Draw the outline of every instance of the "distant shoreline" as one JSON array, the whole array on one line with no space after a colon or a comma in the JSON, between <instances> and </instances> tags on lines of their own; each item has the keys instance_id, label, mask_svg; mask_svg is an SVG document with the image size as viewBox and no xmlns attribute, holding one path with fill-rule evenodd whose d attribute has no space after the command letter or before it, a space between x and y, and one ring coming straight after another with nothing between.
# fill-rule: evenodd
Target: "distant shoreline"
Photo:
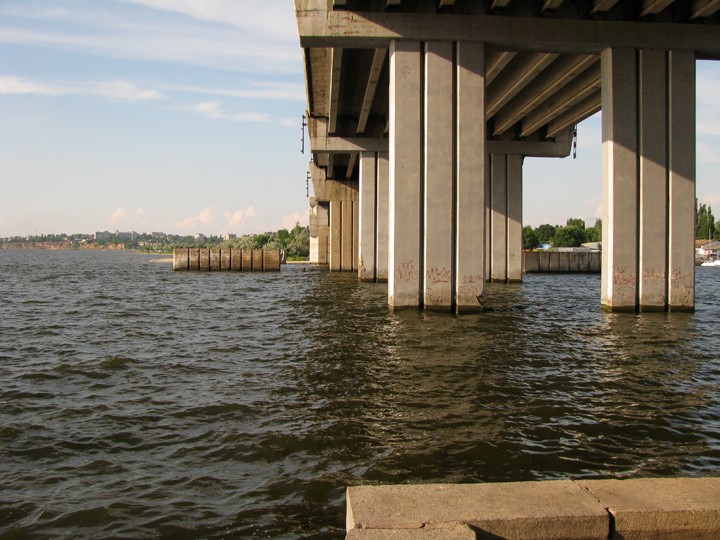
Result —
<instances>
[{"instance_id":1,"label":"distant shoreline","mask_svg":"<svg viewBox=\"0 0 720 540\"><path fill-rule=\"evenodd\" d=\"M131 251L126 248L125 244L110 244L106 245L86 244L77 245L70 242L33 242L29 243L4 243L0 244L0 250L71 250L94 251Z\"/></svg>"}]
</instances>

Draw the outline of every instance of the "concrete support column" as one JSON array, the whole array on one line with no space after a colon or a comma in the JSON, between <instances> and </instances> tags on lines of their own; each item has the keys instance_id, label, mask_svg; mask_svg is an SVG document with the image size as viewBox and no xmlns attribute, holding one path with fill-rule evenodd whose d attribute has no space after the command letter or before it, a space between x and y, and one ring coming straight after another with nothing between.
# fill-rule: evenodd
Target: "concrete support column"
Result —
<instances>
[{"instance_id":1,"label":"concrete support column","mask_svg":"<svg viewBox=\"0 0 720 540\"><path fill-rule=\"evenodd\" d=\"M421 228L422 224L421 203L423 195L422 154L423 144L423 106L422 102L423 80L423 57L420 43L412 41L392 41L390 47L389 133L389 256L388 301L392 308L421 306L421 284L424 271L421 256Z\"/></svg>"},{"instance_id":2,"label":"concrete support column","mask_svg":"<svg viewBox=\"0 0 720 540\"><path fill-rule=\"evenodd\" d=\"M341 266L340 270L345 272L353 270L353 232L354 228L353 221L353 202L349 200L345 200L341 202L341 244L340 248L341 254Z\"/></svg>"},{"instance_id":3,"label":"concrete support column","mask_svg":"<svg viewBox=\"0 0 720 540\"><path fill-rule=\"evenodd\" d=\"M376 216L377 202L376 198L377 188L377 164L376 153L361 153L359 171L359 202L360 206L359 225L358 276L361 281L376 281L376 232L377 220Z\"/></svg>"},{"instance_id":4,"label":"concrete support column","mask_svg":"<svg viewBox=\"0 0 720 540\"><path fill-rule=\"evenodd\" d=\"M316 264L327 264L329 255L327 251L328 246L329 228L329 212L327 206L316 201L312 201L311 205L309 222L310 232L310 262Z\"/></svg>"},{"instance_id":5,"label":"concrete support column","mask_svg":"<svg viewBox=\"0 0 720 540\"><path fill-rule=\"evenodd\" d=\"M695 273L694 258L696 177L695 102L696 90L695 58L693 53L688 51L670 51L668 57L668 140L669 144L668 161L668 192L669 196L668 217L668 307L670 311L682 311L694 309L695 293Z\"/></svg>"},{"instance_id":6,"label":"concrete support column","mask_svg":"<svg viewBox=\"0 0 720 540\"><path fill-rule=\"evenodd\" d=\"M378 282L387 280L388 232L388 158L387 153L366 152L361 155L360 162L359 197L359 220L358 276L361 281Z\"/></svg>"},{"instance_id":7,"label":"concrete support column","mask_svg":"<svg viewBox=\"0 0 720 540\"><path fill-rule=\"evenodd\" d=\"M359 266L359 200L351 201L352 209L352 242L351 246L352 252L352 262L350 270L354 272L358 272Z\"/></svg>"},{"instance_id":8,"label":"concrete support column","mask_svg":"<svg viewBox=\"0 0 720 540\"><path fill-rule=\"evenodd\" d=\"M385 283L388 279L388 257L389 225L389 168L388 153L382 152L377 154L377 171L376 175L377 183L376 206L376 262L376 281Z\"/></svg>"},{"instance_id":9,"label":"concrete support column","mask_svg":"<svg viewBox=\"0 0 720 540\"><path fill-rule=\"evenodd\" d=\"M484 241L485 176L476 172L484 170L485 152L484 81L484 48L482 44L431 42L424 44L403 41L392 43L390 49L390 124L389 291L389 304L393 307L419 307L456 311L481 308L483 303L484 273Z\"/></svg>"},{"instance_id":10,"label":"concrete support column","mask_svg":"<svg viewBox=\"0 0 720 540\"><path fill-rule=\"evenodd\" d=\"M694 248L695 146L694 109L695 83L694 56L689 53L651 49L618 49L606 49L601 55L603 124L603 195L604 201L602 279L602 306L613 311L691 310L694 305Z\"/></svg>"},{"instance_id":11,"label":"concrete support column","mask_svg":"<svg viewBox=\"0 0 720 540\"><path fill-rule=\"evenodd\" d=\"M486 123L483 113L478 119L478 111L485 111L485 86L484 45L480 43L461 42L456 44L456 142L455 146L456 164L456 217L455 269L456 311L474 311L484 307L485 261L485 215L487 178L483 173L486 167L485 134Z\"/></svg>"},{"instance_id":12,"label":"concrete support column","mask_svg":"<svg viewBox=\"0 0 720 540\"><path fill-rule=\"evenodd\" d=\"M329 267L330 271L341 271L342 267L341 256L341 248L342 238L341 234L342 214L342 201L330 201L330 238L329 261Z\"/></svg>"},{"instance_id":13,"label":"concrete support column","mask_svg":"<svg viewBox=\"0 0 720 540\"><path fill-rule=\"evenodd\" d=\"M489 220L490 232L489 236L490 246L488 251L489 257L489 279L494 282L520 282L522 278L522 156L515 154L491 154L490 159L490 191Z\"/></svg>"},{"instance_id":14,"label":"concrete support column","mask_svg":"<svg viewBox=\"0 0 720 540\"><path fill-rule=\"evenodd\" d=\"M453 209L454 198L453 187L454 166L453 145L454 104L453 93L454 80L453 73L453 42L429 42L425 45L424 90L424 196L423 266L425 270L423 301L426 309L441 308L451 309L452 296L454 236Z\"/></svg>"}]
</instances>

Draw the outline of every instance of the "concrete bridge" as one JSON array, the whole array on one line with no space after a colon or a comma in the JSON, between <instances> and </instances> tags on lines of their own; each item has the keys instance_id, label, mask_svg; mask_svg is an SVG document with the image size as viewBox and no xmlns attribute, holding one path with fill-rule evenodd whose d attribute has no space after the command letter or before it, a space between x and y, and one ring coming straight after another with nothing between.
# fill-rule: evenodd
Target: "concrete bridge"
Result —
<instances>
[{"instance_id":1,"label":"concrete bridge","mask_svg":"<svg viewBox=\"0 0 720 540\"><path fill-rule=\"evenodd\" d=\"M486 281L521 281L522 173L524 156L561 157L569 155L573 126L602 109L603 165L603 241L601 305L610 310L691 310L694 306L695 129L695 60L720 58L720 0L294 0L300 40L304 53L314 196L311 200L311 255L313 262L327 262L333 271L358 272L360 280L387 281L389 306L461 311L482 309Z\"/></svg>"}]
</instances>

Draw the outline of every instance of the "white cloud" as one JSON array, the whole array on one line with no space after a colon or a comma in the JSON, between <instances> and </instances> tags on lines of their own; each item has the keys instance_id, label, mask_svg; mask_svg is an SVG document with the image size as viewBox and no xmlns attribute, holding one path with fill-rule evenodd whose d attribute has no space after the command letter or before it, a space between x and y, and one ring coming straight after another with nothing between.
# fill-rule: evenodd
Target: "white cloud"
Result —
<instances>
[{"instance_id":1,"label":"white cloud","mask_svg":"<svg viewBox=\"0 0 720 540\"><path fill-rule=\"evenodd\" d=\"M108 225L116 225L122 221L127 215L127 210L123 207L117 207L115 211L109 216L108 221Z\"/></svg>"},{"instance_id":2,"label":"white cloud","mask_svg":"<svg viewBox=\"0 0 720 540\"><path fill-rule=\"evenodd\" d=\"M270 117L267 113L253 112L229 113L224 111L219 103L214 101L198 103L187 108L204 117L212 119L228 120L236 122L244 122L267 123L271 121Z\"/></svg>"},{"instance_id":3,"label":"white cloud","mask_svg":"<svg viewBox=\"0 0 720 540\"><path fill-rule=\"evenodd\" d=\"M302 226L307 226L309 221L309 215L307 211L302 212L295 212L292 214L283 216L282 221L282 228L290 230L298 223Z\"/></svg>"},{"instance_id":4,"label":"white cloud","mask_svg":"<svg viewBox=\"0 0 720 540\"><path fill-rule=\"evenodd\" d=\"M242 99L273 100L301 101L305 101L305 90L302 84L298 83L291 83L268 81L246 81L243 88L234 87L224 88L218 88L195 86L177 86L171 89L191 93L237 98Z\"/></svg>"},{"instance_id":5,"label":"white cloud","mask_svg":"<svg viewBox=\"0 0 720 540\"><path fill-rule=\"evenodd\" d=\"M133 101L161 100L164 96L160 93L154 90L143 89L129 82L120 80L110 81L71 82L63 81L39 81L22 77L6 76L0 76L0 95L25 95L58 96L68 95L97 97L120 100Z\"/></svg>"},{"instance_id":6,"label":"white cloud","mask_svg":"<svg viewBox=\"0 0 720 540\"><path fill-rule=\"evenodd\" d=\"M232 212L224 212L224 215L227 221L225 225L225 230L229 232L241 231L248 218L255 216L255 207L251 205L244 210L239 209Z\"/></svg>"},{"instance_id":7,"label":"white cloud","mask_svg":"<svg viewBox=\"0 0 720 540\"><path fill-rule=\"evenodd\" d=\"M141 5L149 8L177 13L200 20L232 26L255 33L282 39L295 35L296 31L293 7L291 1L252 0L178 0L124 0L128 2Z\"/></svg>"},{"instance_id":8,"label":"white cloud","mask_svg":"<svg viewBox=\"0 0 720 540\"><path fill-rule=\"evenodd\" d=\"M56 6L44 9L22 4L7 6L0 1L0 43L17 44L59 49L103 57L171 62L237 71L260 73L301 73L300 51L294 27L294 11L290 3L253 0L205 0L201 1L179 0L127 0L124 7L115 2L83 2L82 9L72 0L57 0ZM151 8L157 12L148 14L144 8ZM177 18L178 12L189 17ZM38 28L42 23L47 23L48 27Z\"/></svg>"},{"instance_id":9,"label":"white cloud","mask_svg":"<svg viewBox=\"0 0 720 540\"><path fill-rule=\"evenodd\" d=\"M194 229L200 226L209 226L216 220L218 213L217 209L210 207L206 207L195 216L191 216L177 223L176 226L184 230Z\"/></svg>"}]
</instances>

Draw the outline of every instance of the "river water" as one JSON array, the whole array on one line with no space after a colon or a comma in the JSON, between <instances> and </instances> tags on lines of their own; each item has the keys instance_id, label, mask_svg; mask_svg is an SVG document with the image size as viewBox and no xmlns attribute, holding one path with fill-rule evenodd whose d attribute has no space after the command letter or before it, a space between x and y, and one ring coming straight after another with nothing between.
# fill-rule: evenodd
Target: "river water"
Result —
<instances>
[{"instance_id":1,"label":"river water","mask_svg":"<svg viewBox=\"0 0 720 540\"><path fill-rule=\"evenodd\" d=\"M354 276L286 265L280 274L173 273L169 264L147 255L105 252L0 251L0 537L76 538L211 538L272 537L341 538L344 531L344 486L358 484L422 482L481 482L547 479L717 475L720 467L720 270L697 268L697 311L693 314L610 314L599 311L599 275L528 275L522 285L489 287L486 313L459 317L410 311L390 313L386 305L386 285L360 284Z\"/></svg>"}]
</instances>

